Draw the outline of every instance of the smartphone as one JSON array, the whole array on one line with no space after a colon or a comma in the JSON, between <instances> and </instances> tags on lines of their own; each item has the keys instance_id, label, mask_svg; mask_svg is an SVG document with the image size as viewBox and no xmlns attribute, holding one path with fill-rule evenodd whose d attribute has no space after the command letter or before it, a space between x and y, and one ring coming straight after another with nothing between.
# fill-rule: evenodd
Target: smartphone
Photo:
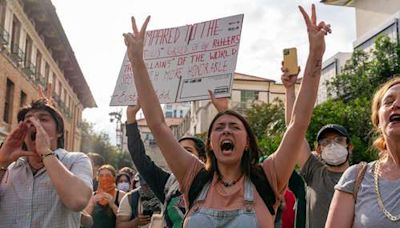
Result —
<instances>
[{"instance_id":1,"label":"smartphone","mask_svg":"<svg viewBox=\"0 0 400 228\"><path fill-rule=\"evenodd\" d=\"M153 214L153 210L145 209L143 211L143 215L147 215L151 217Z\"/></svg>"},{"instance_id":2,"label":"smartphone","mask_svg":"<svg viewBox=\"0 0 400 228\"><path fill-rule=\"evenodd\" d=\"M289 74L290 75L296 75L298 72L298 68L297 53L297 49L295 48L287 48L283 50L283 57L284 61L283 66L287 68L288 68Z\"/></svg>"}]
</instances>

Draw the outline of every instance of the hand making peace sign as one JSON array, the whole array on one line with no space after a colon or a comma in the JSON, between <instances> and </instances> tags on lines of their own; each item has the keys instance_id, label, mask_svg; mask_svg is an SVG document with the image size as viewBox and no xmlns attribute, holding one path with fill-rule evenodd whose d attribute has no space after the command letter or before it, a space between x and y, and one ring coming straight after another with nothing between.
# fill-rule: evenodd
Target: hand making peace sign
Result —
<instances>
[{"instance_id":1,"label":"hand making peace sign","mask_svg":"<svg viewBox=\"0 0 400 228\"><path fill-rule=\"evenodd\" d=\"M327 33L331 33L331 31L330 24L326 24L322 21L317 24L317 18L316 13L315 6L316 5L312 4L312 8L311 17L307 14L303 7L299 6L299 8L302 14L306 24L307 28L310 46L310 53L313 53L317 55L316 57L322 57L325 50L325 42L324 38Z\"/></svg>"},{"instance_id":2,"label":"hand making peace sign","mask_svg":"<svg viewBox=\"0 0 400 228\"><path fill-rule=\"evenodd\" d=\"M137 27L136 22L134 17L131 18L132 23L132 27L133 33L127 33L123 34L125 43L127 47L128 57L131 62L131 63L135 63L135 61L143 58L144 41L145 37L146 29L150 19L150 16L148 16L139 31Z\"/></svg>"}]
</instances>

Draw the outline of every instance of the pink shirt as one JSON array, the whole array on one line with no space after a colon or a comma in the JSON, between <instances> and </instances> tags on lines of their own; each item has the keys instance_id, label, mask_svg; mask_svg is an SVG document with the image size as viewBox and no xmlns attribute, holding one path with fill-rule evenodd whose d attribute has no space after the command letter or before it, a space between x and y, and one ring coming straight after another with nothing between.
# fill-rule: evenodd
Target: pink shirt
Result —
<instances>
[{"instance_id":1,"label":"pink shirt","mask_svg":"<svg viewBox=\"0 0 400 228\"><path fill-rule=\"evenodd\" d=\"M200 207L221 210L231 210L245 208L244 191L245 178L243 177L234 185L228 188L224 187L217 179L216 175L214 175L206 198ZM275 216L272 216L257 191L253 184L253 191L255 203L255 210L258 223L261 227L273 227ZM272 188L276 196L275 211L279 205L279 202L284 192L284 188L278 192L277 187L277 179L273 159L269 158L262 163L263 169ZM182 180L178 180L181 185L181 191L184 195L186 202L188 202L188 192L194 178L204 165L204 164L194 157L193 156L191 167ZM189 216L192 212L193 206L189 212ZM186 221L183 226L186 227Z\"/></svg>"}]
</instances>

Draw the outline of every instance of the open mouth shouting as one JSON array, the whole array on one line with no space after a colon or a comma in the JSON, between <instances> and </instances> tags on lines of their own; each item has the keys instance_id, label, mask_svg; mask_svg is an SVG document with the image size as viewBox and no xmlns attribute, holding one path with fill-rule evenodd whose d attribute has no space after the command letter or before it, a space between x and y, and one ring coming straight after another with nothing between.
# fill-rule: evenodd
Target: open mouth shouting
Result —
<instances>
[{"instance_id":1,"label":"open mouth shouting","mask_svg":"<svg viewBox=\"0 0 400 228\"><path fill-rule=\"evenodd\" d=\"M30 133L30 139L34 142L36 139L36 129L34 130Z\"/></svg>"},{"instance_id":2,"label":"open mouth shouting","mask_svg":"<svg viewBox=\"0 0 400 228\"><path fill-rule=\"evenodd\" d=\"M400 123L400 114L392 114L389 119L389 122L392 124L396 124Z\"/></svg>"},{"instance_id":3,"label":"open mouth shouting","mask_svg":"<svg viewBox=\"0 0 400 228\"><path fill-rule=\"evenodd\" d=\"M233 152L234 146L233 142L231 140L227 139L226 139L222 141L220 145L221 150L223 154L231 154Z\"/></svg>"}]
</instances>

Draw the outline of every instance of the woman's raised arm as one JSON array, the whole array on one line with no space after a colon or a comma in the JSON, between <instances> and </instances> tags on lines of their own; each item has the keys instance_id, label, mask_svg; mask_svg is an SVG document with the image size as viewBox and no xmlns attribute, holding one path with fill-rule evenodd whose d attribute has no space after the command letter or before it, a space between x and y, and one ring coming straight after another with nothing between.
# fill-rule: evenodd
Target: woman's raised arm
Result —
<instances>
[{"instance_id":1,"label":"woman's raised arm","mask_svg":"<svg viewBox=\"0 0 400 228\"><path fill-rule=\"evenodd\" d=\"M315 5L313 3L312 8L311 18L300 5L299 8L304 18L307 27L309 42L309 54L298 96L295 103L291 119L278 150L273 155L274 162L277 173L278 186L278 190L282 190L286 185L293 170L304 142L305 134L311 119L313 109L317 95L321 71L322 59L325 48L325 43L324 36L331 32L330 25L325 24L323 21L317 24Z\"/></svg>"},{"instance_id":2,"label":"woman's raised arm","mask_svg":"<svg viewBox=\"0 0 400 228\"><path fill-rule=\"evenodd\" d=\"M124 34L125 43L127 46L127 51L134 76L134 81L142 109L146 118L147 123L152 132L161 151L172 171L178 180L182 180L187 169L192 165L190 161L192 159L192 155L187 152L180 145L167 124L166 124L159 100L155 92L146 67L143 56L146 29L150 19L150 16L148 16L139 32L134 17L132 17L132 27L133 33L128 33Z\"/></svg>"}]
</instances>

